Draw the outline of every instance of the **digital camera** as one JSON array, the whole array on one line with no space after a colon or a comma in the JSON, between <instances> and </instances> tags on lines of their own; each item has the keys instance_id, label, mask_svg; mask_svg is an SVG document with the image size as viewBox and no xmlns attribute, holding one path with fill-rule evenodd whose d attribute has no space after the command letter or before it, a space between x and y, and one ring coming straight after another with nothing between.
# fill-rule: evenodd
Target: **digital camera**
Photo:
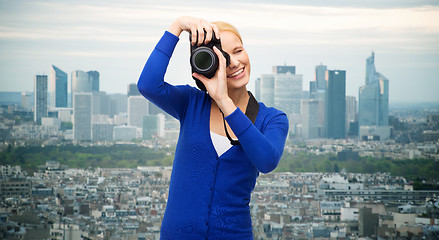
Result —
<instances>
[{"instance_id":1,"label":"digital camera","mask_svg":"<svg viewBox=\"0 0 439 240\"><path fill-rule=\"evenodd\" d=\"M192 73L196 72L203 75L207 78L212 78L215 74L218 68L219 64L219 60L216 54L213 49L214 46L220 50L224 56L226 60L226 66L229 66L230 62L230 58L229 54L222 50L221 44L220 40L216 38L216 37L213 31L212 39L209 43L205 44L204 41L199 47L196 42L195 45L191 46L191 51L190 62L192 70ZM204 84L197 78L193 77L197 85L202 91L206 91ZM191 39L191 35L190 33L189 39Z\"/></svg>"}]
</instances>

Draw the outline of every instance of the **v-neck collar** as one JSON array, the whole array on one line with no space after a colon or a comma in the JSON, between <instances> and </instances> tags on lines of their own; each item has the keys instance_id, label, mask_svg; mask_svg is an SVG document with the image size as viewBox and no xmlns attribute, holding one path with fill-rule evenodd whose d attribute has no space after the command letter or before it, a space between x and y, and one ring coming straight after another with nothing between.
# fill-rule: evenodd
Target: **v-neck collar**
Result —
<instances>
[{"instance_id":1,"label":"v-neck collar","mask_svg":"<svg viewBox=\"0 0 439 240\"><path fill-rule=\"evenodd\" d=\"M213 143L213 141L210 134L210 122L212 106L212 98L208 95L206 93L208 107L207 108L206 110L207 118L205 130L206 131L202 131L205 132L210 140L210 147L215 153L218 159L224 156L229 154L229 152L234 151L234 149L239 145L232 145L229 149L219 156L218 155Z\"/></svg>"}]
</instances>

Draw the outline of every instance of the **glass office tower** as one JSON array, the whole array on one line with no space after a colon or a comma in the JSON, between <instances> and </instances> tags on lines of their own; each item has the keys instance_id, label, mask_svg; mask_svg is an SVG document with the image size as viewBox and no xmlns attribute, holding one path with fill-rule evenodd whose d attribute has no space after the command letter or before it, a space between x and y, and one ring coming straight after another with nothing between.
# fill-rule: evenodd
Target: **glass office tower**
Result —
<instances>
[{"instance_id":1,"label":"glass office tower","mask_svg":"<svg viewBox=\"0 0 439 240\"><path fill-rule=\"evenodd\" d=\"M46 117L47 117L48 113L48 104L47 93L48 76L46 75L36 75L34 79L34 98L35 96L34 103L34 120L37 124L41 124L41 118Z\"/></svg>"},{"instance_id":2,"label":"glass office tower","mask_svg":"<svg viewBox=\"0 0 439 240\"><path fill-rule=\"evenodd\" d=\"M67 84L68 84L67 73L66 73L60 69L53 65L52 64L50 71L50 95L51 99L50 104L52 107L59 108L66 108L68 99Z\"/></svg>"},{"instance_id":3,"label":"glass office tower","mask_svg":"<svg viewBox=\"0 0 439 240\"><path fill-rule=\"evenodd\" d=\"M388 126L388 122L389 90L389 80L380 73L376 72L375 67L374 58L374 54L372 51L372 55L367 59L366 68L366 85L360 87L359 94L359 126Z\"/></svg>"},{"instance_id":4,"label":"glass office tower","mask_svg":"<svg viewBox=\"0 0 439 240\"><path fill-rule=\"evenodd\" d=\"M328 86L326 94L325 109L325 129L327 138L331 138L338 139L345 138L346 134L345 126L346 126L345 120L346 112L346 71L342 70L328 70Z\"/></svg>"}]
</instances>

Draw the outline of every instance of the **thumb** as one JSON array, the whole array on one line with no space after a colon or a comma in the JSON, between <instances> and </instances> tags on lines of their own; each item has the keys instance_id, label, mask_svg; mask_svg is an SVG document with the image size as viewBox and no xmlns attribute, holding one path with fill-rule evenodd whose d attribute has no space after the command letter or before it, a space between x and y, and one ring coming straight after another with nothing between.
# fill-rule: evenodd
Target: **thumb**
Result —
<instances>
[{"instance_id":1,"label":"thumb","mask_svg":"<svg viewBox=\"0 0 439 240\"><path fill-rule=\"evenodd\" d=\"M204 85L206 88L206 84L209 79L205 77L205 76L195 72L191 74L193 75L192 76L196 78L201 81Z\"/></svg>"}]
</instances>

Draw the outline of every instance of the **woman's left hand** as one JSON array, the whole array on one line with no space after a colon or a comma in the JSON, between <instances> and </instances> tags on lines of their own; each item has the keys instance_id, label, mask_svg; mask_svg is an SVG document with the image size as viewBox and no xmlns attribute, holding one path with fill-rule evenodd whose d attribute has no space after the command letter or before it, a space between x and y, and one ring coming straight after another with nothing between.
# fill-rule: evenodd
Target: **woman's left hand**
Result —
<instances>
[{"instance_id":1,"label":"woman's left hand","mask_svg":"<svg viewBox=\"0 0 439 240\"><path fill-rule=\"evenodd\" d=\"M226 117L230 114L237 108L231 99L228 94L227 80L226 69L226 60L222 53L218 48L214 47L213 50L217 54L219 61L219 66L217 71L215 75L210 79L209 79L202 75L198 73L193 73L193 76L200 80L204 85L209 95L217 104Z\"/></svg>"}]
</instances>

